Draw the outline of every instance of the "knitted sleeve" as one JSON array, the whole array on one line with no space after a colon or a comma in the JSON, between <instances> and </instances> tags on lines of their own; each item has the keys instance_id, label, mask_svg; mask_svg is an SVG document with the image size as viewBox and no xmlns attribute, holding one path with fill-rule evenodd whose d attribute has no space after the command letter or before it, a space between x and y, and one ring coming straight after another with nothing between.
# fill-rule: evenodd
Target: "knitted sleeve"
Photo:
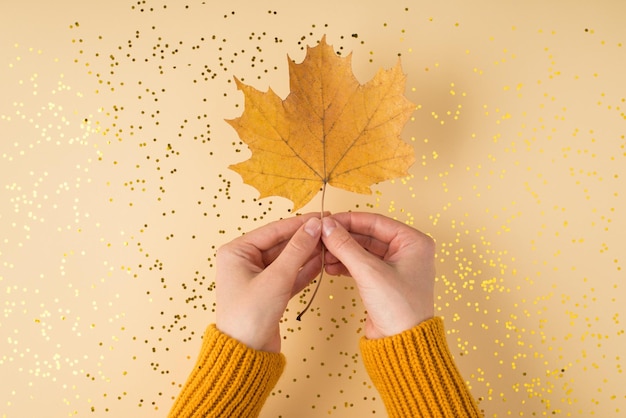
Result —
<instances>
[{"instance_id":1,"label":"knitted sleeve","mask_svg":"<svg viewBox=\"0 0 626 418\"><path fill-rule=\"evenodd\" d=\"M254 350L220 332L214 325L210 325L205 333L201 350L195 365L173 406L168 416L170 418L195 417L254 417L258 416L265 401L280 377L285 365L284 355L277 353L271 353Z\"/></svg>"},{"instance_id":2,"label":"knitted sleeve","mask_svg":"<svg viewBox=\"0 0 626 418\"><path fill-rule=\"evenodd\" d=\"M447 345L442 318L432 318L403 333L385 338L370 340L362 337L360 345L366 370L380 394L390 417L480 417L481 414L475 401L472 397L457 368Z\"/></svg>"}]
</instances>

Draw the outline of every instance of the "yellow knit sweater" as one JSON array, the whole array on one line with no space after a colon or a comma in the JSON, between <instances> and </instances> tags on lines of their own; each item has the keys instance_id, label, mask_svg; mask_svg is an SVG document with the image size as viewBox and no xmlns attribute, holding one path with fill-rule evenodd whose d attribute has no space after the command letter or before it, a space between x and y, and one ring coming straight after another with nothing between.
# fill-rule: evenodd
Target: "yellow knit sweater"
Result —
<instances>
[{"instance_id":1,"label":"yellow knit sweater","mask_svg":"<svg viewBox=\"0 0 626 418\"><path fill-rule=\"evenodd\" d=\"M457 369L448 347L441 318L434 318L398 335L375 340L361 339L360 346L365 366L386 407L389 417L397 418L416 417L481 417L480 412ZM169 418L190 417L256 417L281 375L285 365L285 356L279 353L269 353L254 350L220 332L212 325L207 328L199 357L193 370L170 411Z\"/></svg>"}]
</instances>

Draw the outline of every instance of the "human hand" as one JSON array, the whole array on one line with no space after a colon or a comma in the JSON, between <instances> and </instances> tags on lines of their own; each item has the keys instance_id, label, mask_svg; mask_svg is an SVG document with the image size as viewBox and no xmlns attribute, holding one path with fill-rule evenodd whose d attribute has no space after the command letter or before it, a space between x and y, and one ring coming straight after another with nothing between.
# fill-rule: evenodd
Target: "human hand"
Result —
<instances>
[{"instance_id":1,"label":"human hand","mask_svg":"<svg viewBox=\"0 0 626 418\"><path fill-rule=\"evenodd\" d=\"M322 219L323 225L322 239L327 249L325 260L325 271L332 275L348 275L354 278L367 312L365 335L368 339L382 338L400 333L434 316L434 289L435 267L434 262L435 246L432 238L406 225L379 214L351 212L336 214Z\"/></svg>"},{"instance_id":2,"label":"human hand","mask_svg":"<svg viewBox=\"0 0 626 418\"><path fill-rule=\"evenodd\" d=\"M281 343L279 322L290 299L304 288L321 271L321 223L318 214L309 214L273 222L250 232L220 247L217 253L216 282L216 326L222 332L254 349L271 352L280 352Z\"/></svg>"}]
</instances>

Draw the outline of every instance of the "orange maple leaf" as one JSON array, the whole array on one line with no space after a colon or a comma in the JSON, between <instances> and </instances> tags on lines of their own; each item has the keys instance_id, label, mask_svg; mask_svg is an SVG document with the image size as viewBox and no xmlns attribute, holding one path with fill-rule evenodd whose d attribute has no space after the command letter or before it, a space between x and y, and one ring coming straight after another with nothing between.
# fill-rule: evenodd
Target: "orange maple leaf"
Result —
<instances>
[{"instance_id":1,"label":"orange maple leaf","mask_svg":"<svg viewBox=\"0 0 626 418\"><path fill-rule=\"evenodd\" d=\"M416 106L403 96L406 79L399 62L391 70L379 70L373 79L361 86L351 71L351 54L344 58L338 56L323 37L318 46L307 48L306 58L298 65L289 58L290 92L284 101L271 90L261 92L235 79L238 88L244 92L245 106L241 116L228 121L253 153L249 159L229 167L241 175L244 182L256 188L260 193L260 197L281 196L289 199L294 203L293 211L300 209L328 184L345 190L367 194L371 193L370 185L383 181L408 175L408 169L415 160L413 147L400 138L400 132Z\"/></svg>"}]
</instances>

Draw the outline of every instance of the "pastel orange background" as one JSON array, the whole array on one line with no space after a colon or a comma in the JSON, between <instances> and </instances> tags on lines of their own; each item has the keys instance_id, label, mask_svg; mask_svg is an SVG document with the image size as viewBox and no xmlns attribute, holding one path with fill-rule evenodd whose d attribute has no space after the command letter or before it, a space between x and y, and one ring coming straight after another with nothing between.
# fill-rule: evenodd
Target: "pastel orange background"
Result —
<instances>
[{"instance_id":1,"label":"pastel orange background","mask_svg":"<svg viewBox=\"0 0 626 418\"><path fill-rule=\"evenodd\" d=\"M329 189L325 208L332 211L363 210L384 213L430 234L437 240L437 313L445 319L449 345L463 374L486 416L623 416L626 411L624 308L626 132L626 25L626 3L618 1L418 1L218 2L112 1L108 2L42 1L2 2L0 17L0 417L55 416L165 416L193 364L206 326L214 320L214 261L218 245L267 222L290 215L291 203L281 198L262 199L227 166L248 158L250 152L224 120L240 116L244 103L232 80L234 76L263 91L270 87L284 98L288 92L287 56L297 61L324 35L342 56L352 53L353 71L361 83L400 60L408 79L406 96L418 106L402 137L416 148L417 161L408 178L378 184L371 196ZM282 323L288 367L264 408L263 417L385 416L384 408L361 363L358 347L364 311L351 278L324 279L311 311L299 322L294 318L311 296L308 290L292 301ZM319 211L319 196L302 210Z\"/></svg>"}]
</instances>

